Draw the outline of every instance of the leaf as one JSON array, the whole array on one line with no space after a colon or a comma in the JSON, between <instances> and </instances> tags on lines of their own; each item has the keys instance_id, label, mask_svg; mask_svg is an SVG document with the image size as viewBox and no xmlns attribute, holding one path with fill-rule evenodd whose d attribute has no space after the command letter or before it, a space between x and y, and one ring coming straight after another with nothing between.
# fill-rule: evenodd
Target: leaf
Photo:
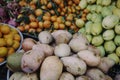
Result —
<instances>
[{"instance_id":1,"label":"leaf","mask_svg":"<svg viewBox=\"0 0 120 80\"><path fill-rule=\"evenodd\" d=\"M41 5L39 0L36 2L36 4L37 8L41 8Z\"/></svg>"},{"instance_id":2,"label":"leaf","mask_svg":"<svg viewBox=\"0 0 120 80\"><path fill-rule=\"evenodd\" d=\"M44 15L41 15L37 17L38 22L39 21L42 21L42 16Z\"/></svg>"}]
</instances>

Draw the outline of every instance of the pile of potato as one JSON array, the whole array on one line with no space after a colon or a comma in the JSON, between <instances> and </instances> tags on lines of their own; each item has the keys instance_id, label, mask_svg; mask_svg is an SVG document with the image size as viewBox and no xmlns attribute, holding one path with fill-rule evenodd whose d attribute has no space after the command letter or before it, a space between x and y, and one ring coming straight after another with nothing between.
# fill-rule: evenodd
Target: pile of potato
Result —
<instances>
[{"instance_id":1,"label":"pile of potato","mask_svg":"<svg viewBox=\"0 0 120 80\"><path fill-rule=\"evenodd\" d=\"M7 65L11 71L16 72L11 75L9 80L112 80L112 78L111 77L107 75L108 70L113 66L116 64L116 60L110 56L102 57L101 55L100 57L101 51L99 50L95 47L89 44L88 40L82 34L78 33L77 33L73 35L67 31L65 30L59 30L51 33L47 31L43 31L39 33L38 37L39 41L38 42L32 39L28 39L28 37L26 42L32 42L30 43L25 43L26 38L23 42L23 51L21 51L17 54L13 54L8 57L7 60ZM30 47L31 45L31 49Z\"/></svg>"}]
</instances>

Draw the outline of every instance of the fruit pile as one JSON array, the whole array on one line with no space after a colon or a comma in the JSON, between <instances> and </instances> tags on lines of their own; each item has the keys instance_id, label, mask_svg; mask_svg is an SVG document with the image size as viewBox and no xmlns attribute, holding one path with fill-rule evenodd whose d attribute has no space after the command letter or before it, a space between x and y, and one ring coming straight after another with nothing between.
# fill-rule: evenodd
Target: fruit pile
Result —
<instances>
[{"instance_id":1,"label":"fruit pile","mask_svg":"<svg viewBox=\"0 0 120 80\"><path fill-rule=\"evenodd\" d=\"M15 28L11 28L9 25L5 24L0 24L0 62L3 62L7 56L11 55L12 54L19 48L20 44L21 38L18 32Z\"/></svg>"},{"instance_id":2,"label":"fruit pile","mask_svg":"<svg viewBox=\"0 0 120 80\"><path fill-rule=\"evenodd\" d=\"M81 9L79 5L78 5L80 1L81 0L67 0L69 1L61 0L39 0L41 1L33 0L28 1L22 0L18 2L20 3L19 4L22 8L19 15L18 14L17 23L18 21L20 25L16 27L21 30L19 31L31 33L34 32L38 32L38 33L42 31L43 30L47 30L52 31L62 29L62 30L65 29L73 33L77 32L79 29L80 28L76 25L75 21L78 19L81 19L83 22L86 21L86 15L87 15L89 11L86 9Z\"/></svg>"}]
</instances>

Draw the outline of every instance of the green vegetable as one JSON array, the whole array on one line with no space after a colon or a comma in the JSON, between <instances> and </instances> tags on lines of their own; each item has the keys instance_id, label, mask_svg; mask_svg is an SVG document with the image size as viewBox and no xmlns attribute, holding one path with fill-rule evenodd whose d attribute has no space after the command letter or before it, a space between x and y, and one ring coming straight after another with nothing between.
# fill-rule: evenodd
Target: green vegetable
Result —
<instances>
[{"instance_id":1,"label":"green vegetable","mask_svg":"<svg viewBox=\"0 0 120 80\"><path fill-rule=\"evenodd\" d=\"M116 49L116 53L119 58L120 56L120 47L117 47Z\"/></svg>"},{"instance_id":2,"label":"green vegetable","mask_svg":"<svg viewBox=\"0 0 120 80\"><path fill-rule=\"evenodd\" d=\"M101 46L99 45L103 44L104 41L103 40L102 36L100 35L96 36L94 36L91 43L95 46Z\"/></svg>"},{"instance_id":3,"label":"green vegetable","mask_svg":"<svg viewBox=\"0 0 120 80\"><path fill-rule=\"evenodd\" d=\"M118 46L120 46L120 35L116 35L114 39L114 43Z\"/></svg>"},{"instance_id":4,"label":"green vegetable","mask_svg":"<svg viewBox=\"0 0 120 80\"><path fill-rule=\"evenodd\" d=\"M79 4L79 5L81 9L85 9L87 6L87 0L81 0Z\"/></svg>"},{"instance_id":5,"label":"green vegetable","mask_svg":"<svg viewBox=\"0 0 120 80\"><path fill-rule=\"evenodd\" d=\"M120 23L116 25L115 28L115 32L116 34L120 34Z\"/></svg>"},{"instance_id":6,"label":"green vegetable","mask_svg":"<svg viewBox=\"0 0 120 80\"><path fill-rule=\"evenodd\" d=\"M107 6L111 4L111 0L102 0L102 3L101 3L103 6Z\"/></svg>"},{"instance_id":7,"label":"green vegetable","mask_svg":"<svg viewBox=\"0 0 120 80\"><path fill-rule=\"evenodd\" d=\"M77 19L75 23L77 26L78 27L80 28L84 26L85 22L81 19Z\"/></svg>"},{"instance_id":8,"label":"green vegetable","mask_svg":"<svg viewBox=\"0 0 120 80\"><path fill-rule=\"evenodd\" d=\"M114 15L117 15L120 19L120 9L119 8L115 8L112 10Z\"/></svg>"},{"instance_id":9,"label":"green vegetable","mask_svg":"<svg viewBox=\"0 0 120 80\"><path fill-rule=\"evenodd\" d=\"M81 28L80 28L78 32L80 33L85 34L85 28L83 27Z\"/></svg>"},{"instance_id":10,"label":"green vegetable","mask_svg":"<svg viewBox=\"0 0 120 80\"><path fill-rule=\"evenodd\" d=\"M93 13L91 19L91 21L96 22L100 22L101 24L102 20L102 15L101 14Z\"/></svg>"},{"instance_id":11,"label":"green vegetable","mask_svg":"<svg viewBox=\"0 0 120 80\"><path fill-rule=\"evenodd\" d=\"M91 5L90 12L92 13L96 11L97 7L97 5Z\"/></svg>"},{"instance_id":12,"label":"green vegetable","mask_svg":"<svg viewBox=\"0 0 120 80\"><path fill-rule=\"evenodd\" d=\"M109 15L112 15L112 11L107 7L103 7L101 13L103 17L105 17Z\"/></svg>"},{"instance_id":13,"label":"green vegetable","mask_svg":"<svg viewBox=\"0 0 120 80\"><path fill-rule=\"evenodd\" d=\"M97 1L95 0L87 0L88 3L91 4L95 3Z\"/></svg>"},{"instance_id":14,"label":"green vegetable","mask_svg":"<svg viewBox=\"0 0 120 80\"><path fill-rule=\"evenodd\" d=\"M102 12L102 6L101 5L97 5L96 12L98 13Z\"/></svg>"},{"instance_id":15,"label":"green vegetable","mask_svg":"<svg viewBox=\"0 0 120 80\"><path fill-rule=\"evenodd\" d=\"M116 6L120 9L120 0L117 0Z\"/></svg>"},{"instance_id":16,"label":"green vegetable","mask_svg":"<svg viewBox=\"0 0 120 80\"><path fill-rule=\"evenodd\" d=\"M112 53L108 55L108 57L116 62L117 65L120 61L119 57L114 53Z\"/></svg>"},{"instance_id":17,"label":"green vegetable","mask_svg":"<svg viewBox=\"0 0 120 80\"><path fill-rule=\"evenodd\" d=\"M102 26L106 29L112 29L117 23L118 25L119 19L119 17L115 15L109 15L105 17L102 22Z\"/></svg>"},{"instance_id":18,"label":"green vegetable","mask_svg":"<svg viewBox=\"0 0 120 80\"><path fill-rule=\"evenodd\" d=\"M93 23L91 21L87 21L89 22L86 22L85 27L85 32L86 34L90 34L91 32L91 28Z\"/></svg>"},{"instance_id":19,"label":"green vegetable","mask_svg":"<svg viewBox=\"0 0 120 80\"><path fill-rule=\"evenodd\" d=\"M102 27L101 23L94 23L91 28L91 34L94 35L99 35L102 31Z\"/></svg>"},{"instance_id":20,"label":"green vegetable","mask_svg":"<svg viewBox=\"0 0 120 80\"><path fill-rule=\"evenodd\" d=\"M103 46L98 46L97 49L100 50L100 56L103 57L105 56L105 50Z\"/></svg>"},{"instance_id":21,"label":"green vegetable","mask_svg":"<svg viewBox=\"0 0 120 80\"><path fill-rule=\"evenodd\" d=\"M102 1L103 0L97 0L96 3L97 5L101 5Z\"/></svg>"},{"instance_id":22,"label":"green vegetable","mask_svg":"<svg viewBox=\"0 0 120 80\"><path fill-rule=\"evenodd\" d=\"M87 15L87 20L91 20L92 16L91 12L90 14L89 12Z\"/></svg>"},{"instance_id":23,"label":"green vegetable","mask_svg":"<svg viewBox=\"0 0 120 80\"><path fill-rule=\"evenodd\" d=\"M89 44L92 40L92 35L88 34L85 35L87 39L89 42Z\"/></svg>"},{"instance_id":24,"label":"green vegetable","mask_svg":"<svg viewBox=\"0 0 120 80\"><path fill-rule=\"evenodd\" d=\"M114 50L116 49L116 46L114 42L112 41L106 41L104 44L104 48L107 53L111 53L115 51Z\"/></svg>"},{"instance_id":25,"label":"green vegetable","mask_svg":"<svg viewBox=\"0 0 120 80\"><path fill-rule=\"evenodd\" d=\"M112 30L107 30L103 32L103 39L106 40L112 40L114 38L115 34L114 30L110 29Z\"/></svg>"}]
</instances>

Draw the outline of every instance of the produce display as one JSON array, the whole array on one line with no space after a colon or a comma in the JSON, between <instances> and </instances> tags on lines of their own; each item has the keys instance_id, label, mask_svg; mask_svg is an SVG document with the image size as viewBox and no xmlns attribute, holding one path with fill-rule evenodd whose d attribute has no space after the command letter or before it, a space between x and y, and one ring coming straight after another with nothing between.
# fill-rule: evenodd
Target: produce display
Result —
<instances>
[{"instance_id":1,"label":"produce display","mask_svg":"<svg viewBox=\"0 0 120 80\"><path fill-rule=\"evenodd\" d=\"M20 33L21 32L17 32L19 31L13 27L9 25L0 23L0 63L4 62L6 58L7 57L12 54L19 50L20 50L21 46L20 46L23 39L23 38Z\"/></svg>"},{"instance_id":2,"label":"produce display","mask_svg":"<svg viewBox=\"0 0 120 80\"><path fill-rule=\"evenodd\" d=\"M82 79L93 80L112 80L112 77L108 76L107 73L109 69L119 62L119 57L117 56L101 56L101 51L95 47L91 45L85 36L79 32L72 35L71 33L66 30L58 30L51 33L48 32L50 31L42 31L40 32L38 38L40 39L37 41L33 41L31 38L25 38L22 44L23 45L22 48L23 50L18 54L14 54L10 55L7 59L8 60L7 63L9 69L13 72L15 72L10 76L10 80L14 79L15 80L31 80L29 79L38 80L69 80L67 79L76 80ZM19 57L18 61L14 62L12 61ZM21 78L17 79L17 76L20 76L23 75ZM25 41L27 40L29 39L29 43L28 45L28 40L26 43ZM66 36L61 36L61 34L64 35ZM28 48L28 46L30 47L32 48ZM44 41L41 40L44 39ZM32 43L35 42L34 44ZM32 46L30 45L33 44Z\"/></svg>"},{"instance_id":3,"label":"produce display","mask_svg":"<svg viewBox=\"0 0 120 80\"><path fill-rule=\"evenodd\" d=\"M8 72L7 77L8 80L119 80L120 78L120 20L120 0L1 0L0 3L0 58L0 62L8 62L4 65L9 69L11 73ZM14 26L14 28L10 26ZM23 38L24 36L24 40L22 40Z\"/></svg>"}]
</instances>

